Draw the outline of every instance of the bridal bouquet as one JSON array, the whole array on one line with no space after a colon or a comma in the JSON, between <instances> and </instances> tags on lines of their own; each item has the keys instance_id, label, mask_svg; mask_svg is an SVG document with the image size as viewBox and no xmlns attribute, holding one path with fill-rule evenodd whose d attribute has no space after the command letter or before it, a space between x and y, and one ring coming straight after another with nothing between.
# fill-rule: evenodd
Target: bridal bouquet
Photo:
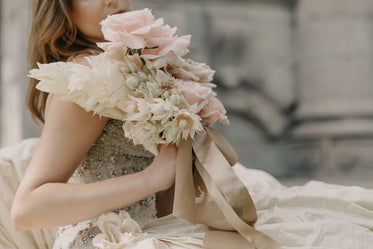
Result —
<instances>
[{"instance_id":1,"label":"bridal bouquet","mask_svg":"<svg viewBox=\"0 0 373 249\"><path fill-rule=\"evenodd\" d=\"M109 42L97 44L106 51L100 55L88 57L86 65L73 62L60 62L48 64L38 64L39 69L30 70L30 76L41 81L37 86L38 90L53 92L62 95L64 99L76 102L89 111L112 118L119 119L125 121L123 127L126 137L133 139L135 144L141 144L148 150L154 154L158 154L157 145L167 143L179 143L181 139L193 138L196 133L202 131L204 126L210 126L218 120L227 124L226 111L213 90L214 85L210 83L214 73L206 64L198 63L190 59L181 58L188 52L190 36L179 37L175 35L176 29L164 24L162 19L156 20L149 9L110 16L101 23L104 36Z\"/></svg>"},{"instance_id":2,"label":"bridal bouquet","mask_svg":"<svg viewBox=\"0 0 373 249\"><path fill-rule=\"evenodd\" d=\"M272 239L252 227L257 218L255 206L247 189L234 173L231 167L237 162L236 153L220 133L209 127L218 120L227 125L226 111L213 90L215 85L211 83L214 73L206 64L183 58L189 51L190 36L176 36L176 29L164 24L163 19L156 19L148 9L110 16L102 22L102 29L106 42L96 44L105 51L99 55L86 57L79 61L38 64L38 68L30 71L29 76L40 81L36 87L42 91L55 93L66 100L74 102L87 110L106 117L122 120L125 136L133 140L135 144L141 144L149 151L157 156L159 144L176 143L178 147L173 214L192 223L200 223L221 231L235 231L239 233L207 232L205 242L214 244L213 249L223 248L231 242L238 248L259 248L274 249L281 248ZM192 151L194 151L196 172L192 172ZM240 247L236 244L241 241Z\"/></svg>"}]
</instances>

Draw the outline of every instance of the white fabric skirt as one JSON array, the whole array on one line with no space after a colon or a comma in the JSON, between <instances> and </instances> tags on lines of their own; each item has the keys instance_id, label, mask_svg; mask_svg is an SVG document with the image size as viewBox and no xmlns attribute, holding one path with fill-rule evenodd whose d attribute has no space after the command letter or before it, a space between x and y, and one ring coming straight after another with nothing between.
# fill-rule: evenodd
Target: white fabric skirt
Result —
<instances>
[{"instance_id":1,"label":"white fabric skirt","mask_svg":"<svg viewBox=\"0 0 373 249\"><path fill-rule=\"evenodd\" d=\"M248 169L238 163L233 167L235 172L249 190L257 209L258 219L255 228L276 240L285 249L373 249L373 190L354 186L346 186L336 185L315 181L311 181L304 185L287 188L270 175L265 172L258 170ZM202 248L204 235L207 227L203 225L193 225L171 215L151 221L142 227L137 227L125 213L109 213L100 216L102 234L97 235L94 240L97 246L107 244L108 248L147 249L195 249ZM28 165L37 143L39 139L27 139L14 146L0 149L0 248L9 249L50 249L53 245L56 228L50 228L25 232L18 232L13 228L10 218L10 210L14 195Z\"/></svg>"}]
</instances>

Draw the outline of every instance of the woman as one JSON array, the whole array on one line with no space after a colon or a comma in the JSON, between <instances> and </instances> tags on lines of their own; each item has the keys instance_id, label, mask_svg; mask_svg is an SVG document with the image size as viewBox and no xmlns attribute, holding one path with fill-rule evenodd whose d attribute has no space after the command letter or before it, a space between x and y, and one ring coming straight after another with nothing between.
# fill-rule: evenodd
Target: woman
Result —
<instances>
[{"instance_id":1,"label":"woman","mask_svg":"<svg viewBox=\"0 0 373 249\"><path fill-rule=\"evenodd\" d=\"M140 146L136 146L122 135L121 121L111 120L88 113L76 104L62 100L57 96L41 92L35 89L36 82L32 80L29 88L28 103L33 116L44 122L44 128L38 145L14 199L11 214L14 227L20 231L74 224L94 218L103 213L126 207L132 217L141 224L157 217L157 205L159 217L168 213L172 198L159 198L156 205L155 194L172 186L175 175L175 163L177 150L175 145L161 146L159 155L154 158ZM45 63L76 59L80 56L100 52L94 43L104 41L99 23L109 15L133 10L131 0L33 0L33 21L30 39L30 66L34 67L36 62ZM83 246L92 247L91 240L98 229L91 223L88 227L84 225L84 230L76 231L78 225L59 228L55 248L60 248L59 243L69 242L69 248ZM73 229L80 235L69 237ZM71 181L66 183L73 174ZM81 58L80 63L86 63Z\"/></svg>"},{"instance_id":2,"label":"woman","mask_svg":"<svg viewBox=\"0 0 373 249\"><path fill-rule=\"evenodd\" d=\"M171 232L170 226L162 228L163 224L173 224L177 227L187 227L186 232L195 232L193 237L181 236L183 231L177 231L170 235L170 242L174 241L175 235L183 240L177 248L202 248L204 226L194 228L172 220L153 219L169 214L171 210L172 190L163 192L171 187L174 181L177 148L173 145L160 147L160 154L154 158L140 146L135 146L123 136L120 121L101 118L86 112L76 104L64 101L57 96L38 92L35 88L36 82L32 82L29 93L29 101L32 113L44 123L44 129L26 173L16 194L12 209L12 220L15 228L19 231L59 226L53 248L94 248L92 242L99 232L97 225L99 215L115 210L125 209L139 225L146 223L144 227L147 231L161 234L166 231ZM258 212L258 221L255 227L275 239L285 248L367 248L373 241L372 191L348 187L344 187L312 182L304 186L286 189L274 179L263 172L243 169L245 168L234 168L251 193ZM81 56L100 53L94 42L104 41L98 23L108 15L129 11L133 8L130 0L34 0L34 21L30 39L31 67L35 67L36 62L47 63L57 61L76 60L83 64L87 63ZM163 248L150 242L146 244L152 248ZM190 247L183 246L188 239ZM135 248L148 248L140 245Z\"/></svg>"}]
</instances>

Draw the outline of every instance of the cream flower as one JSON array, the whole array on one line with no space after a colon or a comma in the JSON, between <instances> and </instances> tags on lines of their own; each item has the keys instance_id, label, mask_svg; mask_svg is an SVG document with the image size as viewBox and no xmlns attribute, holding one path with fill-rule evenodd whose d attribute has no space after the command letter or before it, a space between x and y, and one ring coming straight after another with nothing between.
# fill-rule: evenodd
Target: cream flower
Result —
<instances>
[{"instance_id":1,"label":"cream flower","mask_svg":"<svg viewBox=\"0 0 373 249\"><path fill-rule=\"evenodd\" d=\"M76 103L88 111L92 111L101 115L122 120L125 115L123 108L128 98L128 89L124 83L124 78L118 67L118 63L112 60L104 54L101 54L96 56L86 57L86 65L75 62L69 62L65 63L61 62L48 64L39 64L39 69L31 70L29 76L40 80L39 84L36 86L39 90L48 92L58 94L65 100L71 101Z\"/></svg>"},{"instance_id":2,"label":"cream flower","mask_svg":"<svg viewBox=\"0 0 373 249\"><path fill-rule=\"evenodd\" d=\"M161 98L164 92L172 89L175 85L174 83L175 79L169 74L161 70L155 69L151 70L147 70L147 74L141 72L130 74L131 78L130 77L131 81L135 82L135 77L137 80L137 85L138 83L137 89L146 94L149 99L157 98Z\"/></svg>"},{"instance_id":3,"label":"cream flower","mask_svg":"<svg viewBox=\"0 0 373 249\"><path fill-rule=\"evenodd\" d=\"M135 145L139 144L143 145L145 149L156 155L158 154L158 150L157 145L159 144L163 144L164 142L160 136L160 124L156 122L148 121L143 122L131 121L125 121L123 125L123 129L126 137L133 139Z\"/></svg>"},{"instance_id":4,"label":"cream flower","mask_svg":"<svg viewBox=\"0 0 373 249\"><path fill-rule=\"evenodd\" d=\"M34 69L29 72L28 77L34 78L40 81L37 85L36 88L42 91L48 92L52 92L58 94L64 94L67 90L67 86L66 82L69 82L70 78L72 74L71 68L75 66L75 64L71 62L66 63L62 62L54 62L56 63L44 64L37 63L39 69Z\"/></svg>"},{"instance_id":5,"label":"cream flower","mask_svg":"<svg viewBox=\"0 0 373 249\"><path fill-rule=\"evenodd\" d=\"M151 120L155 121L159 121L162 125L165 124L170 121L170 120L174 115L176 113L179 111L179 108L172 103L166 100L160 99L154 99L155 103L151 105L150 109L151 109L152 116Z\"/></svg>"},{"instance_id":6,"label":"cream flower","mask_svg":"<svg viewBox=\"0 0 373 249\"><path fill-rule=\"evenodd\" d=\"M175 82L175 78L170 74L161 70L156 70L156 73L153 78L154 78L154 81L158 83L160 86L163 92L165 92L173 89L176 87Z\"/></svg>"},{"instance_id":7,"label":"cream flower","mask_svg":"<svg viewBox=\"0 0 373 249\"><path fill-rule=\"evenodd\" d=\"M182 95L179 90L175 88L176 89L173 89L164 93L163 95L167 100L168 101L172 103L173 105L178 107L185 108L188 106L182 104L184 104L184 99Z\"/></svg>"},{"instance_id":8,"label":"cream flower","mask_svg":"<svg viewBox=\"0 0 373 249\"><path fill-rule=\"evenodd\" d=\"M146 81L144 84L140 85L139 90L145 92L150 99L156 98L160 98L162 93L161 87L160 86L157 82L152 80L153 81Z\"/></svg>"},{"instance_id":9,"label":"cream flower","mask_svg":"<svg viewBox=\"0 0 373 249\"><path fill-rule=\"evenodd\" d=\"M152 115L151 114L151 107L150 103L146 100L141 98L130 97L130 100L126 102L126 106L124 108L127 114L125 120L130 121L144 122L150 119Z\"/></svg>"},{"instance_id":10,"label":"cream flower","mask_svg":"<svg viewBox=\"0 0 373 249\"><path fill-rule=\"evenodd\" d=\"M113 212L101 215L98 220L98 228L103 232L98 234L92 239L92 244L97 248L103 249L110 248L124 248L130 245L149 237L147 233L143 233L140 227L130 216L127 212L122 210L117 214Z\"/></svg>"},{"instance_id":11,"label":"cream flower","mask_svg":"<svg viewBox=\"0 0 373 249\"><path fill-rule=\"evenodd\" d=\"M92 110L97 105L107 108L116 107L128 99L128 89L124 83L125 79L120 71L117 63L104 54L102 54L95 56L87 57L88 66L84 65L76 64L71 70L73 73L68 84L68 88L72 96L76 95L81 97L81 103L85 105L86 108Z\"/></svg>"},{"instance_id":12,"label":"cream flower","mask_svg":"<svg viewBox=\"0 0 373 249\"><path fill-rule=\"evenodd\" d=\"M132 90L136 90L140 86L140 82L139 78L134 75L133 76L132 74L127 76L125 81L128 88Z\"/></svg>"},{"instance_id":13,"label":"cream flower","mask_svg":"<svg viewBox=\"0 0 373 249\"><path fill-rule=\"evenodd\" d=\"M151 72L149 72L148 68L144 66L141 57L137 54L133 55L129 55L121 54L122 55L116 57L116 59L113 58L113 55L109 54L107 56L113 60L117 61L119 68L123 75L127 75L129 74L136 73L139 75L136 77L140 77L142 80L146 80L148 76ZM105 54L107 54L106 51Z\"/></svg>"},{"instance_id":14,"label":"cream flower","mask_svg":"<svg viewBox=\"0 0 373 249\"><path fill-rule=\"evenodd\" d=\"M202 131L203 127L201 123L201 118L192 111L198 108L194 105L189 111L185 109L181 109L174 117L173 121L166 123L163 133L163 137L167 143L178 143L182 139L186 139L190 136L193 139L196 132Z\"/></svg>"},{"instance_id":15,"label":"cream flower","mask_svg":"<svg viewBox=\"0 0 373 249\"><path fill-rule=\"evenodd\" d=\"M182 133L182 129L181 129L177 126L176 121L174 121L166 124L164 129L163 132L162 138L165 139L166 143L174 143L176 144L180 142Z\"/></svg>"}]
</instances>

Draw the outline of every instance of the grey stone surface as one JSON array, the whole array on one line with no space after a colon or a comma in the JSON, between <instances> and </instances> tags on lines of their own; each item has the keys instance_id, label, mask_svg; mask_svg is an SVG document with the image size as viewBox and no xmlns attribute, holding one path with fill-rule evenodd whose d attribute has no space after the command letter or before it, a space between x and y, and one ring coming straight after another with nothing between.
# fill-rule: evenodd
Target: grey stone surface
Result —
<instances>
[{"instance_id":1,"label":"grey stone surface","mask_svg":"<svg viewBox=\"0 0 373 249\"><path fill-rule=\"evenodd\" d=\"M286 177L287 173L287 166L284 157L281 140L272 140L265 136L260 127L254 123L239 115L232 113L228 115L230 122L230 126L225 126L217 122L213 127L217 129L225 136L237 153L239 161L248 168L252 168L264 170L277 177Z\"/></svg>"},{"instance_id":2,"label":"grey stone surface","mask_svg":"<svg viewBox=\"0 0 373 249\"><path fill-rule=\"evenodd\" d=\"M258 91L252 91L243 87L235 87L237 88L226 89L228 88L216 89L219 94L218 96L228 111L229 112L233 112L240 115L249 121L254 122L261 127L263 133L269 137L281 137L288 124L288 119L282 112L279 106Z\"/></svg>"},{"instance_id":3,"label":"grey stone surface","mask_svg":"<svg viewBox=\"0 0 373 249\"><path fill-rule=\"evenodd\" d=\"M299 98L299 104L295 114L296 123L293 124L288 142L287 153L287 167L294 176L301 177L310 176L322 179L356 179L349 182L358 184L359 175L365 179L373 179L373 166L371 154L373 138L373 86L372 82L373 74L371 69L373 65L373 2L368 0L358 0L353 2L346 0L302 0L297 7L296 12L297 19L296 76L298 80Z\"/></svg>"},{"instance_id":4,"label":"grey stone surface","mask_svg":"<svg viewBox=\"0 0 373 249\"><path fill-rule=\"evenodd\" d=\"M373 45L373 2L368 0L357 0L353 2L346 0L302 0L297 9L297 71L299 82L300 97L299 107L296 113L298 118L303 119L337 118L356 117L371 117L373 113L373 86L372 82L373 76Z\"/></svg>"},{"instance_id":5,"label":"grey stone surface","mask_svg":"<svg viewBox=\"0 0 373 249\"><path fill-rule=\"evenodd\" d=\"M2 72L1 77L1 135L1 144L2 146L16 143L22 139L23 135L23 124L24 96L26 85L26 69L27 57L26 53L27 41L27 17L28 10L26 1L22 0L8 1L2 2L1 17L1 32L2 30L1 43L1 68Z\"/></svg>"},{"instance_id":6,"label":"grey stone surface","mask_svg":"<svg viewBox=\"0 0 373 249\"><path fill-rule=\"evenodd\" d=\"M283 154L286 155L287 168L289 169L289 176L293 177L298 176L302 177L309 176L319 177L322 176L329 177L333 175L347 175L356 173L360 170L369 171L369 170L373 171L373 155L371 152L373 149L373 137L357 138L342 138L338 139L325 137L321 139L297 140L292 139L284 142L284 149L288 152Z\"/></svg>"}]
</instances>

